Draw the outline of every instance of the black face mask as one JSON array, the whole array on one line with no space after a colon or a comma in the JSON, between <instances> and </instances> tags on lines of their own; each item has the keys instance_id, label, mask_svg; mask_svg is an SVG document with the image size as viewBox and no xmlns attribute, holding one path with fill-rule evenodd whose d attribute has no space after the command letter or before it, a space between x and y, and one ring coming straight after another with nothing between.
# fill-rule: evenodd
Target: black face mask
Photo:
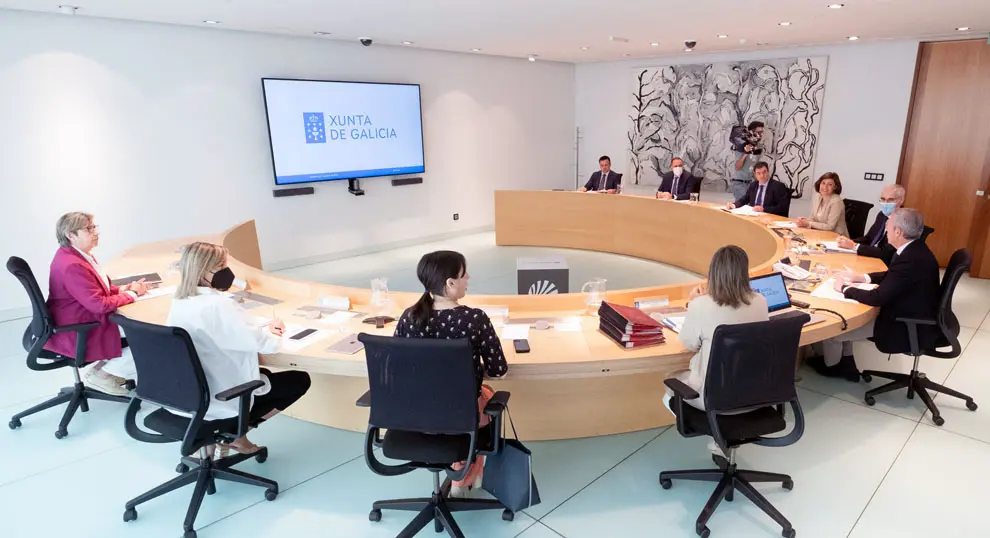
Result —
<instances>
[{"instance_id":1,"label":"black face mask","mask_svg":"<svg viewBox=\"0 0 990 538\"><path fill-rule=\"evenodd\" d=\"M211 280L211 286L220 291L225 291L229 290L235 279L235 275L231 269L228 267L222 269L214 274Z\"/></svg>"}]
</instances>

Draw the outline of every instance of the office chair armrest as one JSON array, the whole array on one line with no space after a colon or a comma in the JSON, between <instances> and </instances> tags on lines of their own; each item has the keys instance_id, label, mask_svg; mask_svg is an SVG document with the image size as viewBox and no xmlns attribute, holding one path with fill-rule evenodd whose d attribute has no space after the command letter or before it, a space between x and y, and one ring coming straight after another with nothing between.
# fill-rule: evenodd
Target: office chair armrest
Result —
<instances>
[{"instance_id":1,"label":"office chair armrest","mask_svg":"<svg viewBox=\"0 0 990 538\"><path fill-rule=\"evenodd\" d=\"M260 380L254 380L236 386L227 390L221 392L215 395L215 399L225 402L240 397L247 395L259 388L264 386L264 382Z\"/></svg>"},{"instance_id":2,"label":"office chair armrest","mask_svg":"<svg viewBox=\"0 0 990 538\"><path fill-rule=\"evenodd\" d=\"M69 332L76 332L81 334L100 326L100 322L89 322L85 323L80 323L55 327L53 332L57 334Z\"/></svg>"},{"instance_id":3,"label":"office chair armrest","mask_svg":"<svg viewBox=\"0 0 990 538\"><path fill-rule=\"evenodd\" d=\"M918 328L919 325L930 326L937 326L936 321L927 319L905 318L896 318L896 321L904 323L907 325L911 354L916 357L922 354L919 341Z\"/></svg>"},{"instance_id":4,"label":"office chair armrest","mask_svg":"<svg viewBox=\"0 0 990 538\"><path fill-rule=\"evenodd\" d=\"M701 396L698 393L679 379L675 378L668 378L663 383L673 392L675 396L683 400L692 400Z\"/></svg>"},{"instance_id":5,"label":"office chair armrest","mask_svg":"<svg viewBox=\"0 0 990 538\"><path fill-rule=\"evenodd\" d=\"M369 390L364 393L354 404L358 407L371 407L371 391Z\"/></svg>"},{"instance_id":6,"label":"office chair armrest","mask_svg":"<svg viewBox=\"0 0 990 538\"><path fill-rule=\"evenodd\" d=\"M485 415L493 416L500 415L507 407L510 396L510 393L506 391L496 391L492 398L488 402L484 410Z\"/></svg>"}]
</instances>

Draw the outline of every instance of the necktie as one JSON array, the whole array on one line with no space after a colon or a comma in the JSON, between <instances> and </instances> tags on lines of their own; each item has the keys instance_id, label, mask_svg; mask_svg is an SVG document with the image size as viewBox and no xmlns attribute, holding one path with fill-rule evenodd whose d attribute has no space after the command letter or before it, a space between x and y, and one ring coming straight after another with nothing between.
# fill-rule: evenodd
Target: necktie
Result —
<instances>
[{"instance_id":1,"label":"necktie","mask_svg":"<svg viewBox=\"0 0 990 538\"><path fill-rule=\"evenodd\" d=\"M677 194L677 187L679 179L679 177L675 175L672 187L671 193L675 198Z\"/></svg>"},{"instance_id":2,"label":"necktie","mask_svg":"<svg viewBox=\"0 0 990 538\"><path fill-rule=\"evenodd\" d=\"M601 181L600 185L599 190L605 190L608 175L607 174L603 172L601 175Z\"/></svg>"},{"instance_id":3,"label":"necktie","mask_svg":"<svg viewBox=\"0 0 990 538\"><path fill-rule=\"evenodd\" d=\"M871 246L877 246L884 236L885 234L885 223L888 218L884 215L879 224L879 228L872 242L871 241Z\"/></svg>"},{"instance_id":4,"label":"necktie","mask_svg":"<svg viewBox=\"0 0 990 538\"><path fill-rule=\"evenodd\" d=\"M760 185L758 188L758 193L756 199L756 204L757 206L761 206L763 205L764 197L764 193L765 185Z\"/></svg>"}]
</instances>

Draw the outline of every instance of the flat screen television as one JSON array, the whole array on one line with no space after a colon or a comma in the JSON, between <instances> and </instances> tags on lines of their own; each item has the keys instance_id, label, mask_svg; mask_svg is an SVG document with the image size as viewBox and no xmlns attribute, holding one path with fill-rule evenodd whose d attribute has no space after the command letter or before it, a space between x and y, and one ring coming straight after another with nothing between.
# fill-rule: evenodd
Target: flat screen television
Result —
<instances>
[{"instance_id":1,"label":"flat screen television","mask_svg":"<svg viewBox=\"0 0 990 538\"><path fill-rule=\"evenodd\" d=\"M425 172L420 85L262 78L276 186L282 185L421 173Z\"/></svg>"}]
</instances>

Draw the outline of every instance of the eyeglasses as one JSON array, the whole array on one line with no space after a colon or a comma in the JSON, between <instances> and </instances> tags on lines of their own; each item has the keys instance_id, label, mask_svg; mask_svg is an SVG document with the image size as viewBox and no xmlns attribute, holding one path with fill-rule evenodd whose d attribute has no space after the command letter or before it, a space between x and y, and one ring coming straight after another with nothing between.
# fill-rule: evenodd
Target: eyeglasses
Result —
<instances>
[{"instance_id":1,"label":"eyeglasses","mask_svg":"<svg viewBox=\"0 0 990 538\"><path fill-rule=\"evenodd\" d=\"M95 233L99 231L99 225L92 225L82 228L78 229L77 231L85 230L90 233Z\"/></svg>"}]
</instances>

